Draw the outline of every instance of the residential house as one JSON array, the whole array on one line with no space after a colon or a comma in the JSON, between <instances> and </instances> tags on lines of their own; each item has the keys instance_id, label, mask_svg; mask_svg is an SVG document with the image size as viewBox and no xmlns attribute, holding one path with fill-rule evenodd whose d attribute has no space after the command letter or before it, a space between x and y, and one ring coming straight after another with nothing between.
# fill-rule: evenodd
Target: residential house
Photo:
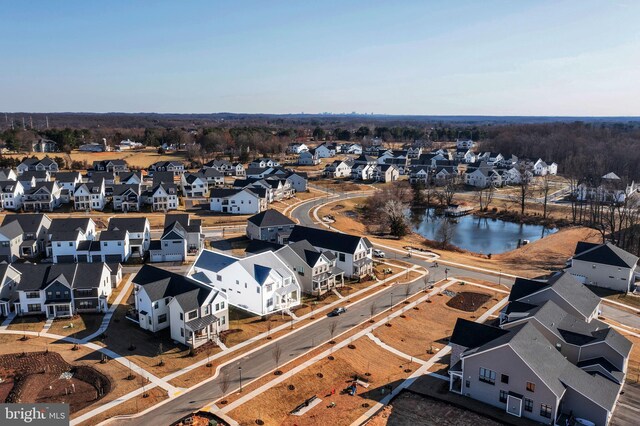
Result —
<instances>
[{"instance_id":1,"label":"residential house","mask_svg":"<svg viewBox=\"0 0 640 426\"><path fill-rule=\"evenodd\" d=\"M239 214L253 214L261 212L267 208L267 199L266 190L254 188L235 188L231 189L214 189L210 190L210 210L216 212Z\"/></svg>"},{"instance_id":2,"label":"residential house","mask_svg":"<svg viewBox=\"0 0 640 426\"><path fill-rule=\"evenodd\" d=\"M411 185L420 183L426 186L432 183L432 179L431 166L425 165L419 165L415 166L411 166L409 174L409 181Z\"/></svg>"},{"instance_id":3,"label":"residential house","mask_svg":"<svg viewBox=\"0 0 640 426\"><path fill-rule=\"evenodd\" d=\"M125 230L129 231L131 250L131 255L134 257L143 257L150 246L151 236L150 223L146 217L111 217L107 228L109 231L118 230Z\"/></svg>"},{"instance_id":4,"label":"residential house","mask_svg":"<svg viewBox=\"0 0 640 426\"><path fill-rule=\"evenodd\" d=\"M33 157L24 159L16 168L18 175L20 175L27 171L49 171L50 173L54 173L59 171L59 167L56 161L48 157L42 159L38 159Z\"/></svg>"},{"instance_id":5,"label":"residential house","mask_svg":"<svg viewBox=\"0 0 640 426\"><path fill-rule=\"evenodd\" d=\"M106 204L106 189L105 180L101 178L92 181L77 184L73 192L74 209L84 211L95 210L102 211Z\"/></svg>"},{"instance_id":6,"label":"residential house","mask_svg":"<svg viewBox=\"0 0 640 426\"><path fill-rule=\"evenodd\" d=\"M53 210L61 205L61 189L55 181L51 182L44 182L36 183L33 187L28 190L25 190L23 197L23 209L26 211L31 211L35 212L46 211L52 212Z\"/></svg>"},{"instance_id":7,"label":"residential house","mask_svg":"<svg viewBox=\"0 0 640 426\"><path fill-rule=\"evenodd\" d=\"M336 147L337 146L324 143L320 145L315 149L315 153L318 158L330 158L335 157L336 153Z\"/></svg>"},{"instance_id":8,"label":"residential house","mask_svg":"<svg viewBox=\"0 0 640 426\"><path fill-rule=\"evenodd\" d=\"M315 150L316 149L312 149L310 150L301 152L298 156L298 165L316 165L320 164L320 159Z\"/></svg>"},{"instance_id":9,"label":"residential house","mask_svg":"<svg viewBox=\"0 0 640 426\"><path fill-rule=\"evenodd\" d=\"M184 164L178 161L161 161L153 164L149 166L149 174L152 175L156 172L159 171L171 172L176 176L178 176L185 172Z\"/></svg>"},{"instance_id":10,"label":"residential house","mask_svg":"<svg viewBox=\"0 0 640 426\"><path fill-rule=\"evenodd\" d=\"M232 176L230 175L239 176L245 176L245 170L244 166L240 163L232 163L226 160L213 160L203 165L203 169L207 169L212 168L219 171L225 175Z\"/></svg>"},{"instance_id":11,"label":"residential house","mask_svg":"<svg viewBox=\"0 0 640 426\"><path fill-rule=\"evenodd\" d=\"M197 174L191 173L186 173L181 175L180 181L180 185L183 196L188 197L195 197L199 198L204 197L208 197L209 193L209 184L205 175L198 173ZM208 169L204 171L210 171L216 174L219 179L224 183L224 178L221 172L214 169ZM217 185L214 177L213 186Z\"/></svg>"},{"instance_id":12,"label":"residential house","mask_svg":"<svg viewBox=\"0 0 640 426\"><path fill-rule=\"evenodd\" d=\"M456 148L459 149L465 149L469 150L473 148L475 146L475 142L473 140L469 139L456 139Z\"/></svg>"},{"instance_id":13,"label":"residential house","mask_svg":"<svg viewBox=\"0 0 640 426\"><path fill-rule=\"evenodd\" d=\"M464 176L466 186L467 185L479 188L484 188L488 187L491 183L491 169L483 167L480 167L473 170L474 171L468 171Z\"/></svg>"},{"instance_id":14,"label":"residential house","mask_svg":"<svg viewBox=\"0 0 640 426\"><path fill-rule=\"evenodd\" d=\"M49 139L44 138L40 138L32 143L32 152L39 152L43 153L50 152L58 152L59 150L57 142Z\"/></svg>"},{"instance_id":15,"label":"residential house","mask_svg":"<svg viewBox=\"0 0 640 426\"><path fill-rule=\"evenodd\" d=\"M551 175L557 175L557 168L559 166L555 163L548 164L541 159L539 159L534 163L533 168L534 174L540 176L544 176L548 174Z\"/></svg>"},{"instance_id":16,"label":"residential house","mask_svg":"<svg viewBox=\"0 0 640 426\"><path fill-rule=\"evenodd\" d=\"M111 271L105 263L81 264L47 264L17 263L11 266L18 271L16 291L17 295L14 304L15 311L18 315L43 314L49 319L56 318L69 317L78 312L106 312L108 308L107 301L112 292Z\"/></svg>"},{"instance_id":17,"label":"residential house","mask_svg":"<svg viewBox=\"0 0 640 426\"><path fill-rule=\"evenodd\" d=\"M573 256L569 261L569 266L565 270L582 283L626 293L635 289L635 283L639 272L638 263L639 258L609 242L602 244L589 243L580 241L577 245Z\"/></svg>"},{"instance_id":18,"label":"residential house","mask_svg":"<svg viewBox=\"0 0 640 426\"><path fill-rule=\"evenodd\" d=\"M511 415L546 424L567 424L569 417L584 419L596 425L607 425L615 407L620 389L619 385L598 374L592 374L571 363L561 352L557 350L533 324L528 322L508 329L503 329L458 318L450 340L452 349L449 373L451 391L502 409Z\"/></svg>"},{"instance_id":19,"label":"residential house","mask_svg":"<svg viewBox=\"0 0 640 426\"><path fill-rule=\"evenodd\" d=\"M144 265L133 279L135 299L135 310L132 318L141 328L155 333L168 328L172 340L192 348L196 348L208 342L217 341L219 334L223 331L228 329L228 308L227 295L217 289L187 277L168 271L148 265Z\"/></svg>"},{"instance_id":20,"label":"residential house","mask_svg":"<svg viewBox=\"0 0 640 426\"><path fill-rule=\"evenodd\" d=\"M201 179L204 179L208 186L208 188L214 187L218 187L223 186L225 182L224 177L224 173L212 168L208 168L206 169L202 169L199 173Z\"/></svg>"},{"instance_id":21,"label":"residential house","mask_svg":"<svg viewBox=\"0 0 640 426\"><path fill-rule=\"evenodd\" d=\"M632 182L628 185L618 176L614 173L610 172L600 178L598 182L587 180L579 184L575 191L575 196L578 201L594 201L605 204L623 204L628 197L640 190L640 186Z\"/></svg>"},{"instance_id":22,"label":"residential house","mask_svg":"<svg viewBox=\"0 0 640 426\"><path fill-rule=\"evenodd\" d=\"M336 258L336 266L345 272L346 276L352 278L359 278L372 273L373 267L372 254L373 246L367 238L343 233L339 233L321 229L307 227L296 225L289 236L289 243L294 243L299 241L306 240L318 250L331 252Z\"/></svg>"},{"instance_id":23,"label":"residential house","mask_svg":"<svg viewBox=\"0 0 640 426\"><path fill-rule=\"evenodd\" d=\"M113 186L113 211L132 212L140 212L142 205L141 185L136 185L118 184Z\"/></svg>"},{"instance_id":24,"label":"residential house","mask_svg":"<svg viewBox=\"0 0 640 426\"><path fill-rule=\"evenodd\" d=\"M16 211L22 208L23 202L23 196L25 191L23 186L20 182L12 180L0 181L0 202L3 210L12 210Z\"/></svg>"},{"instance_id":25,"label":"residential house","mask_svg":"<svg viewBox=\"0 0 640 426\"><path fill-rule=\"evenodd\" d=\"M341 152L343 152L349 154L358 155L362 155L363 151L362 145L354 143L352 144L347 144L341 148Z\"/></svg>"},{"instance_id":26,"label":"residential house","mask_svg":"<svg viewBox=\"0 0 640 426\"><path fill-rule=\"evenodd\" d=\"M271 251L239 258L208 250L202 250L187 275L192 278L220 290L227 295L229 304L257 315L266 315L288 310L300 304L301 296L301 289L295 273L277 256Z\"/></svg>"},{"instance_id":27,"label":"residential house","mask_svg":"<svg viewBox=\"0 0 640 426\"><path fill-rule=\"evenodd\" d=\"M341 288L344 284L344 272L336 266L336 257L329 251L322 252L313 247L308 241L302 240L282 247L274 253L279 257L296 273L303 293L309 294L315 296L319 296L336 288Z\"/></svg>"},{"instance_id":28,"label":"residential house","mask_svg":"<svg viewBox=\"0 0 640 426\"><path fill-rule=\"evenodd\" d=\"M306 192L308 189L308 174L305 172L291 172L286 174L286 179L290 184L291 188L297 193L302 192Z\"/></svg>"},{"instance_id":29,"label":"residential house","mask_svg":"<svg viewBox=\"0 0 640 426\"><path fill-rule=\"evenodd\" d=\"M118 175L121 173L129 172L129 168L127 162L121 159L116 159L112 160L93 161L93 170L99 172L110 172Z\"/></svg>"},{"instance_id":30,"label":"residential house","mask_svg":"<svg viewBox=\"0 0 640 426\"><path fill-rule=\"evenodd\" d=\"M203 242L203 238L201 220L192 220L188 214L170 214L165 216L164 230L160 240L152 240L150 247L150 260L154 262L185 261L188 254L195 254L202 248Z\"/></svg>"},{"instance_id":31,"label":"residential house","mask_svg":"<svg viewBox=\"0 0 640 426\"><path fill-rule=\"evenodd\" d=\"M48 231L51 224L51 219L45 214L12 214L10 215L5 215L0 229L12 222L17 222L22 230L22 241L19 247L19 258L34 258L38 256L46 254L46 248L48 240Z\"/></svg>"},{"instance_id":32,"label":"residential house","mask_svg":"<svg viewBox=\"0 0 640 426\"><path fill-rule=\"evenodd\" d=\"M263 168L268 167L276 167L280 166L280 163L276 160L269 158L262 158L254 160L249 164L249 167L259 167Z\"/></svg>"},{"instance_id":33,"label":"residential house","mask_svg":"<svg viewBox=\"0 0 640 426\"><path fill-rule=\"evenodd\" d=\"M96 226L94 221L90 218L55 218L51 222L48 232L48 239L46 252L52 259L53 263L70 263L87 261L85 258L78 259L79 248L83 242L89 242L94 240L96 235Z\"/></svg>"},{"instance_id":34,"label":"residential house","mask_svg":"<svg viewBox=\"0 0 640 426\"><path fill-rule=\"evenodd\" d=\"M292 154L300 154L301 152L308 151L309 149L307 145L303 143L293 143L288 145L287 149L287 153Z\"/></svg>"},{"instance_id":35,"label":"residential house","mask_svg":"<svg viewBox=\"0 0 640 426\"><path fill-rule=\"evenodd\" d=\"M0 262L12 263L19 259L22 255L21 251L21 247L24 237L24 233L18 221L13 221L0 226Z\"/></svg>"},{"instance_id":36,"label":"residential house","mask_svg":"<svg viewBox=\"0 0 640 426\"><path fill-rule=\"evenodd\" d=\"M82 182L82 176L80 172L70 171L72 172L58 172L55 176L55 180L58 184L62 190L67 190L73 192L77 185Z\"/></svg>"},{"instance_id":37,"label":"residential house","mask_svg":"<svg viewBox=\"0 0 640 426\"><path fill-rule=\"evenodd\" d=\"M167 171L156 171L152 177L152 185L155 186L161 184L174 184L176 181L176 177L173 172Z\"/></svg>"},{"instance_id":38,"label":"residential house","mask_svg":"<svg viewBox=\"0 0 640 426\"><path fill-rule=\"evenodd\" d=\"M130 172L124 172L119 175L119 184L135 185L139 185L143 183L143 178L142 171L134 171Z\"/></svg>"},{"instance_id":39,"label":"residential house","mask_svg":"<svg viewBox=\"0 0 640 426\"><path fill-rule=\"evenodd\" d=\"M393 182L398 179L400 174L397 167L391 164L378 164L375 168L373 174L373 179L379 182L387 183L388 182Z\"/></svg>"},{"instance_id":40,"label":"residential house","mask_svg":"<svg viewBox=\"0 0 640 426\"><path fill-rule=\"evenodd\" d=\"M351 170L351 178L355 180L370 181L374 179L374 174L376 169L376 165L368 164L354 164Z\"/></svg>"},{"instance_id":41,"label":"residential house","mask_svg":"<svg viewBox=\"0 0 640 426\"><path fill-rule=\"evenodd\" d=\"M296 223L292 220L278 211L273 209L269 209L250 217L247 221L246 234L250 240L256 239L264 241L276 242L284 244Z\"/></svg>"},{"instance_id":42,"label":"residential house","mask_svg":"<svg viewBox=\"0 0 640 426\"><path fill-rule=\"evenodd\" d=\"M15 289L20 278L19 273L15 268L6 262L2 262L0 265L0 317L8 317L12 311L12 308L18 295Z\"/></svg>"},{"instance_id":43,"label":"residential house","mask_svg":"<svg viewBox=\"0 0 640 426\"><path fill-rule=\"evenodd\" d=\"M20 181L26 189L32 188L36 183L43 182L47 182L51 181L51 173L46 170L42 170L34 171L28 170L30 171L26 171L18 177L18 181Z\"/></svg>"},{"instance_id":44,"label":"residential house","mask_svg":"<svg viewBox=\"0 0 640 426\"><path fill-rule=\"evenodd\" d=\"M152 211L162 211L166 212L169 210L176 210L179 204L177 191L177 186L172 183L160 183L145 192L145 196L147 204L151 204L152 208Z\"/></svg>"},{"instance_id":45,"label":"residential house","mask_svg":"<svg viewBox=\"0 0 640 426\"><path fill-rule=\"evenodd\" d=\"M336 178L350 177L352 169L352 162L345 160L336 160L329 164L326 165L323 171L323 176L327 177Z\"/></svg>"},{"instance_id":46,"label":"residential house","mask_svg":"<svg viewBox=\"0 0 640 426\"><path fill-rule=\"evenodd\" d=\"M18 174L13 169L9 168L0 168L0 181L17 181L18 177Z\"/></svg>"}]
</instances>

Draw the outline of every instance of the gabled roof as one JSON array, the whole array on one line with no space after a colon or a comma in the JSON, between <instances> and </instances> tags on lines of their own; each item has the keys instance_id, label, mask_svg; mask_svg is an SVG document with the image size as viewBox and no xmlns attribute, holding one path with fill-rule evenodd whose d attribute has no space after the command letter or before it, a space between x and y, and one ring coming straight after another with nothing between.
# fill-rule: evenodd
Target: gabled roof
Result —
<instances>
[{"instance_id":1,"label":"gabled roof","mask_svg":"<svg viewBox=\"0 0 640 426\"><path fill-rule=\"evenodd\" d=\"M187 311L192 310L200 306L212 291L216 291L211 287L185 276L149 265L144 265L132 280L132 282L143 287L152 302L158 300L168 297L177 297L183 294L178 301L183 310Z\"/></svg>"},{"instance_id":2,"label":"gabled roof","mask_svg":"<svg viewBox=\"0 0 640 426\"><path fill-rule=\"evenodd\" d=\"M62 276L71 288L96 288L100 286L102 274L106 264L104 263L85 263L81 264L73 263L45 264L17 263L11 265L22 274L18 286L18 290L23 291L34 291L44 289L54 281Z\"/></svg>"},{"instance_id":3,"label":"gabled roof","mask_svg":"<svg viewBox=\"0 0 640 426\"><path fill-rule=\"evenodd\" d=\"M295 222L275 209L269 209L248 218L248 221L259 227L280 226L295 225Z\"/></svg>"},{"instance_id":4,"label":"gabled roof","mask_svg":"<svg viewBox=\"0 0 640 426\"><path fill-rule=\"evenodd\" d=\"M220 253L209 250L202 250L195 262L193 266L196 268L205 269L214 272L218 272L239 260L237 258Z\"/></svg>"},{"instance_id":5,"label":"gabled roof","mask_svg":"<svg viewBox=\"0 0 640 426\"><path fill-rule=\"evenodd\" d=\"M576 247L575 253L572 259L588 262L603 264L613 266L629 268L634 268L638 262L639 258L609 242L599 245L583 242L579 242Z\"/></svg>"},{"instance_id":6,"label":"gabled roof","mask_svg":"<svg viewBox=\"0 0 640 426\"><path fill-rule=\"evenodd\" d=\"M10 241L18 237L24 233L23 230L18 221L13 221L6 224L0 225L0 235L7 237Z\"/></svg>"},{"instance_id":7,"label":"gabled roof","mask_svg":"<svg viewBox=\"0 0 640 426\"><path fill-rule=\"evenodd\" d=\"M284 246L280 244L266 241L259 240L251 240L245 249L245 253L252 254L258 254L267 251L276 251Z\"/></svg>"},{"instance_id":8,"label":"gabled roof","mask_svg":"<svg viewBox=\"0 0 640 426\"><path fill-rule=\"evenodd\" d=\"M458 318L454 327L454 329L450 338L450 343L462 346L466 348L475 348L486 344L508 333L508 331L500 328L478 323L461 318Z\"/></svg>"},{"instance_id":9,"label":"gabled roof","mask_svg":"<svg viewBox=\"0 0 640 426\"><path fill-rule=\"evenodd\" d=\"M113 188L113 195L116 196L123 195L129 191L134 193L138 195L140 194L140 186L136 184L116 184Z\"/></svg>"},{"instance_id":10,"label":"gabled roof","mask_svg":"<svg viewBox=\"0 0 640 426\"><path fill-rule=\"evenodd\" d=\"M47 215L39 213L39 214L22 214L8 214L3 218L2 226L14 221L18 222L25 233L36 233L43 224L47 229L51 222L51 220Z\"/></svg>"},{"instance_id":11,"label":"gabled roof","mask_svg":"<svg viewBox=\"0 0 640 426\"><path fill-rule=\"evenodd\" d=\"M322 252L319 251L312 245L306 240L301 240L303 241L298 241L286 246L296 253L305 263L311 267L314 267L322 256Z\"/></svg>"},{"instance_id":12,"label":"gabled roof","mask_svg":"<svg viewBox=\"0 0 640 426\"><path fill-rule=\"evenodd\" d=\"M585 317L589 317L600 304L600 298L590 291L587 287L580 283L568 272L563 272L555 275L545 282L520 278L516 278L509 297L509 301L519 301L527 303L530 301L527 298L535 293L546 291L550 291L555 293L573 307Z\"/></svg>"},{"instance_id":13,"label":"gabled roof","mask_svg":"<svg viewBox=\"0 0 640 426\"><path fill-rule=\"evenodd\" d=\"M77 172L69 171L67 172L60 172L56 173L55 177L56 181L63 182L70 182L70 183L74 182L78 179L82 178L80 172Z\"/></svg>"},{"instance_id":14,"label":"gabled roof","mask_svg":"<svg viewBox=\"0 0 640 426\"><path fill-rule=\"evenodd\" d=\"M148 221L146 217L112 217L109 221L108 226L108 230L127 230L131 233L139 233L144 232L148 224Z\"/></svg>"},{"instance_id":15,"label":"gabled roof","mask_svg":"<svg viewBox=\"0 0 640 426\"><path fill-rule=\"evenodd\" d=\"M362 239L366 247L373 247L366 237L363 237L314 228L295 225L289 239L290 242L305 240L309 241L314 247L320 247L324 249L340 252L350 253L352 254L356 251L357 247Z\"/></svg>"}]
</instances>

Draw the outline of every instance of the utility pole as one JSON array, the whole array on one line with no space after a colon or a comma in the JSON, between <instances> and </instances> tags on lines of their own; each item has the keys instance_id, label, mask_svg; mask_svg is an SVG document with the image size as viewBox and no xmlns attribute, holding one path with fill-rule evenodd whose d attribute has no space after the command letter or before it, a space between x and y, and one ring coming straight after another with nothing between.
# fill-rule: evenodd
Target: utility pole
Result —
<instances>
[{"instance_id":1,"label":"utility pole","mask_svg":"<svg viewBox=\"0 0 640 426\"><path fill-rule=\"evenodd\" d=\"M46 116L46 128L49 129L49 123L48 116Z\"/></svg>"},{"instance_id":2,"label":"utility pole","mask_svg":"<svg viewBox=\"0 0 640 426\"><path fill-rule=\"evenodd\" d=\"M30 129L33 129L33 123L32 116L30 116Z\"/></svg>"}]
</instances>

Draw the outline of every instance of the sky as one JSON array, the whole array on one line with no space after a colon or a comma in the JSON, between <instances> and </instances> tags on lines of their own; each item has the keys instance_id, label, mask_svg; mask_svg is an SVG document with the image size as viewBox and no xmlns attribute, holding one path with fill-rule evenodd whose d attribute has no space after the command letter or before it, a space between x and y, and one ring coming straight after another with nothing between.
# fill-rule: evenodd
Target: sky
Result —
<instances>
[{"instance_id":1,"label":"sky","mask_svg":"<svg viewBox=\"0 0 640 426\"><path fill-rule=\"evenodd\" d=\"M186 1L0 0L0 111L56 112L301 113L356 113L436 115L638 116L640 112L640 0L590 0L374 1L338 0Z\"/></svg>"}]
</instances>

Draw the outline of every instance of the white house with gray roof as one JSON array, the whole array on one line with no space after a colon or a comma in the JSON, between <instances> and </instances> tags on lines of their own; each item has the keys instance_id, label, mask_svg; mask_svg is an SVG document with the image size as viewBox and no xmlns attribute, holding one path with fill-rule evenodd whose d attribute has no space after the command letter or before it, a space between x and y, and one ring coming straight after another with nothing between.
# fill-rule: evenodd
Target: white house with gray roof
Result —
<instances>
[{"instance_id":1,"label":"white house with gray roof","mask_svg":"<svg viewBox=\"0 0 640 426\"><path fill-rule=\"evenodd\" d=\"M18 210L22 208L23 202L23 198L25 190L23 186L19 181L11 180L6 180L4 181L0 181L0 201L2 209L11 210Z\"/></svg>"},{"instance_id":2,"label":"white house with gray roof","mask_svg":"<svg viewBox=\"0 0 640 426\"><path fill-rule=\"evenodd\" d=\"M569 265L566 270L578 280L585 284L609 289L625 293L634 290L638 272L638 257L624 250L609 242L602 244L597 244L585 242L578 242L573 256L569 261Z\"/></svg>"},{"instance_id":3,"label":"white house with gray roof","mask_svg":"<svg viewBox=\"0 0 640 426\"><path fill-rule=\"evenodd\" d=\"M209 250L202 250L187 275L191 278L212 286L226 294L231 305L257 315L266 315L287 310L300 304L301 298L301 288L296 275L283 260L270 251L248 256L244 258L238 258Z\"/></svg>"},{"instance_id":4,"label":"white house with gray roof","mask_svg":"<svg viewBox=\"0 0 640 426\"><path fill-rule=\"evenodd\" d=\"M127 318L139 324L141 328L155 333L168 328L172 339L192 348L195 348L212 341L216 342L220 332L228 329L228 308L227 295L213 287L188 277L148 265L144 265L133 279L135 300L135 310L128 314Z\"/></svg>"},{"instance_id":5,"label":"white house with gray roof","mask_svg":"<svg viewBox=\"0 0 640 426\"><path fill-rule=\"evenodd\" d=\"M343 233L334 232L322 229L307 227L296 225L289 236L289 243L306 240L315 248L323 252L327 251L332 253L336 258L336 266L340 269L344 271L345 276L353 278L359 278L372 273L373 267L372 253L373 247L371 243L367 238Z\"/></svg>"}]
</instances>

